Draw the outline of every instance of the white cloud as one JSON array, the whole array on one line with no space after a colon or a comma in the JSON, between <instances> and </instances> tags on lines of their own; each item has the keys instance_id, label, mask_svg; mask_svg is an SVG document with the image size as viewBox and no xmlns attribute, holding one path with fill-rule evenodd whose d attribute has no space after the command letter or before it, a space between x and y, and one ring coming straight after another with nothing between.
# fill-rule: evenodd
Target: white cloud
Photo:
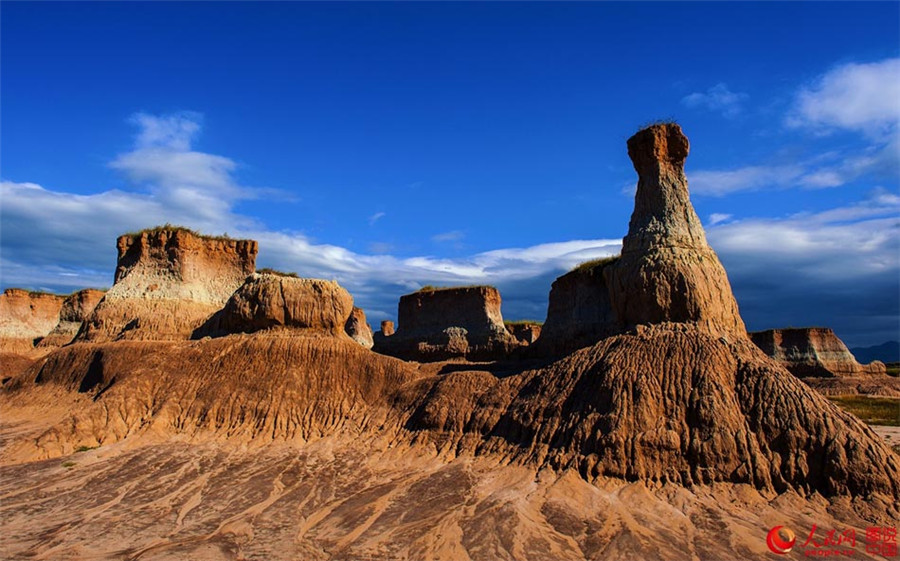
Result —
<instances>
[{"instance_id":1,"label":"white cloud","mask_svg":"<svg viewBox=\"0 0 900 561\"><path fill-rule=\"evenodd\" d=\"M836 128L860 131L875 138L896 133L900 115L900 58L891 58L873 63L848 63L836 67L815 80L813 84L800 90L796 96L794 109L787 119L788 125L794 127L811 127L825 130Z\"/></svg>"},{"instance_id":2,"label":"white cloud","mask_svg":"<svg viewBox=\"0 0 900 561\"><path fill-rule=\"evenodd\" d=\"M708 223L711 225L715 225L726 221L732 218L733 216L732 214L718 213L714 213L709 216Z\"/></svg>"},{"instance_id":3,"label":"white cloud","mask_svg":"<svg viewBox=\"0 0 900 561\"><path fill-rule=\"evenodd\" d=\"M376 213L369 217L368 222L370 226L372 226L379 220L385 216L386 216L386 212L376 212Z\"/></svg>"},{"instance_id":4,"label":"white cloud","mask_svg":"<svg viewBox=\"0 0 900 561\"><path fill-rule=\"evenodd\" d=\"M460 241L465 237L465 233L459 230L455 230L437 234L431 237L431 240L438 243Z\"/></svg>"},{"instance_id":5,"label":"white cloud","mask_svg":"<svg viewBox=\"0 0 900 561\"><path fill-rule=\"evenodd\" d=\"M712 111L719 112L724 116L728 118L735 117L742 112L742 104L749 96L744 93L738 93L730 91L727 85L722 82L711 87L705 92L695 92L684 97L681 101L685 106L694 108L699 107L703 107Z\"/></svg>"},{"instance_id":6,"label":"white cloud","mask_svg":"<svg viewBox=\"0 0 900 561\"><path fill-rule=\"evenodd\" d=\"M137 148L162 148L180 151L188 151L193 140L199 133L201 127L202 115L195 112L179 112L179 113L162 116L158 116L141 113L135 114L128 120L137 126L140 131L136 139Z\"/></svg>"}]
</instances>

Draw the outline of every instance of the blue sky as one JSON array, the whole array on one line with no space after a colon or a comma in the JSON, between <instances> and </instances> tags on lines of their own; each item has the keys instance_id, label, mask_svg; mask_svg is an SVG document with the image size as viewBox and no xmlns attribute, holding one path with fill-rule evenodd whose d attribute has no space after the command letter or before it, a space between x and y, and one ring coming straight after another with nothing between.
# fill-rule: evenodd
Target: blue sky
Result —
<instances>
[{"instance_id":1,"label":"blue sky","mask_svg":"<svg viewBox=\"0 0 900 561\"><path fill-rule=\"evenodd\" d=\"M898 167L900 103L900 7L898 3L259 3L1 3L0 8L0 220L0 285L63 290L110 284L115 262L115 236L127 230L168 222L260 240L259 265L293 270L304 276L335 278L347 286L373 322L395 316L397 297L424 284L491 283L501 287L506 318L543 318L551 280L582 260L616 252L627 227L635 178L624 142L642 123L675 117L693 143L687 166L693 201L728 272L748 328L828 324L852 346L900 338L900 171Z\"/></svg>"}]
</instances>

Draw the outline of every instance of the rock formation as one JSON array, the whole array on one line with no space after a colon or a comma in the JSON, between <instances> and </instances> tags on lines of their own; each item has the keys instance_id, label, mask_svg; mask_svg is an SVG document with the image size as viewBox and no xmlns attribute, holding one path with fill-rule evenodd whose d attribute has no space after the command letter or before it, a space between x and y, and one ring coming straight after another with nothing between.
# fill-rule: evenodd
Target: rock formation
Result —
<instances>
[{"instance_id":1,"label":"rock formation","mask_svg":"<svg viewBox=\"0 0 900 561\"><path fill-rule=\"evenodd\" d=\"M866 365L859 364L854 356L830 328L809 327L776 329L750 333L751 340L766 354L779 362L793 374L803 379L810 385L826 395L863 394L900 397L900 379L887 376L885 364L878 360Z\"/></svg>"},{"instance_id":2,"label":"rock formation","mask_svg":"<svg viewBox=\"0 0 900 561\"><path fill-rule=\"evenodd\" d=\"M241 333L253 333L266 330L308 330L335 335L345 335L344 329L353 311L353 300L349 293L334 281L302 278L277 274L251 274L228 300L223 309L194 335Z\"/></svg>"},{"instance_id":3,"label":"rock formation","mask_svg":"<svg viewBox=\"0 0 900 561\"><path fill-rule=\"evenodd\" d=\"M383 320L381 323L381 327L380 332L385 336L389 336L394 335L395 331L394 322L387 320Z\"/></svg>"},{"instance_id":4,"label":"rock formation","mask_svg":"<svg viewBox=\"0 0 900 561\"><path fill-rule=\"evenodd\" d=\"M442 360L454 357L464 357L475 360L492 359L504 356L517 345L515 338L509 333L504 325L501 313L501 298L496 288L487 286L454 288L424 289L401 297L398 308L398 328L392 336L376 338L374 351L410 360L429 361Z\"/></svg>"},{"instance_id":5,"label":"rock formation","mask_svg":"<svg viewBox=\"0 0 900 561\"><path fill-rule=\"evenodd\" d=\"M58 323L50 333L39 342L39 347L55 347L65 345L72 341L79 331L83 323L89 318L96 306L106 293L102 290L90 289L85 289L76 292L65 298L60 311Z\"/></svg>"},{"instance_id":6,"label":"rock formation","mask_svg":"<svg viewBox=\"0 0 900 561\"><path fill-rule=\"evenodd\" d=\"M537 341L541 334L542 328L542 324L535 322L507 322L505 325L510 333L520 343L524 345L530 345Z\"/></svg>"},{"instance_id":7,"label":"rock formation","mask_svg":"<svg viewBox=\"0 0 900 561\"><path fill-rule=\"evenodd\" d=\"M621 332L623 328L612 307L609 288L605 276L605 270L615 262L617 258L606 258L583 264L555 280L550 290L547 316L540 334L535 350L543 354L562 356L576 350L593 344L608 336Z\"/></svg>"},{"instance_id":8,"label":"rock formation","mask_svg":"<svg viewBox=\"0 0 900 561\"><path fill-rule=\"evenodd\" d=\"M256 241L206 237L185 229L163 227L118 237L118 259L114 284L97 306L79 336L79 340L96 342L111 340L170 340L185 339L212 314L221 308L231 295L255 269L255 260L258 248Z\"/></svg>"},{"instance_id":9,"label":"rock formation","mask_svg":"<svg viewBox=\"0 0 900 561\"><path fill-rule=\"evenodd\" d=\"M10 287L0 294L0 353L9 354L31 354L39 340L48 335L58 323L65 296L29 291Z\"/></svg>"},{"instance_id":10,"label":"rock formation","mask_svg":"<svg viewBox=\"0 0 900 561\"><path fill-rule=\"evenodd\" d=\"M884 375L886 371L884 364L878 361L865 365L859 364L845 345L830 328L810 327L806 328L796 328L774 329L750 333L751 340L766 354L782 363L787 369L800 378L815 377L835 377L869 375Z\"/></svg>"},{"instance_id":11,"label":"rock formation","mask_svg":"<svg viewBox=\"0 0 900 561\"><path fill-rule=\"evenodd\" d=\"M354 306L353 309L345 325L345 330L348 335L357 342L366 348L371 349L374 344L371 326L367 323L365 314L363 310Z\"/></svg>"},{"instance_id":12,"label":"rock formation","mask_svg":"<svg viewBox=\"0 0 900 561\"><path fill-rule=\"evenodd\" d=\"M626 328L645 323L674 322L692 323L713 334L733 338L744 337L745 329L725 271L712 249L708 246L701 223L690 202L684 168L684 162L689 152L689 142L677 125L659 125L643 129L628 140L628 153L639 176L633 212L620 258L604 271L610 292L610 299L618 321Z\"/></svg>"},{"instance_id":13,"label":"rock formation","mask_svg":"<svg viewBox=\"0 0 900 561\"><path fill-rule=\"evenodd\" d=\"M176 558L288 556L292 558L578 559L629 558L766 559L765 532L773 520L839 528L893 525L900 516L900 458L871 428L825 399L756 347L745 332L721 265L703 240L680 170L688 146L677 124L645 128L629 141L629 151L641 177L625 253L601 269L617 331L586 347L552 360L517 356L488 364L463 361L516 345L501 321L499 293L485 287L420 292L401 298L398 331L375 342L416 359L446 357L451 361L416 364L367 351L344 333L353 300L333 282L251 275L217 315L228 336L188 341L73 343L53 352L1 386L0 467L5 520L9 520L13 558L59 558L80 550L102 519L109 529L121 528L123 502L146 516L139 539L130 527L118 530L127 544L100 535L105 558ZM34 461L94 446L103 446L79 466ZM128 438L128 446L107 446Z\"/></svg>"}]
</instances>

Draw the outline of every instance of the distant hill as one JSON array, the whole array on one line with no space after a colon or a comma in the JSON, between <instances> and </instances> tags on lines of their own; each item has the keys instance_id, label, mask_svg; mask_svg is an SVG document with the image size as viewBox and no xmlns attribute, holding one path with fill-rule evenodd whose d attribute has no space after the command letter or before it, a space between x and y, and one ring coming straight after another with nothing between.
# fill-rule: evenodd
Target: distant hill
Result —
<instances>
[{"instance_id":1,"label":"distant hill","mask_svg":"<svg viewBox=\"0 0 900 561\"><path fill-rule=\"evenodd\" d=\"M884 362L896 362L900 361L900 342L896 341L889 341L878 345L867 347L850 348L850 352L854 355L858 362L865 364L877 360Z\"/></svg>"}]
</instances>

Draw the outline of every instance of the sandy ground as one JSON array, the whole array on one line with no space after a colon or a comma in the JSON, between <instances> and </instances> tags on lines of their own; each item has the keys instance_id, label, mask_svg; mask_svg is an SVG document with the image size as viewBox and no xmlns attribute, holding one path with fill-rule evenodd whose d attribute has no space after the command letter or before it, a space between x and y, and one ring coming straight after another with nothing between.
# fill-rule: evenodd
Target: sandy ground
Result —
<instances>
[{"instance_id":1,"label":"sandy ground","mask_svg":"<svg viewBox=\"0 0 900 561\"><path fill-rule=\"evenodd\" d=\"M174 440L148 445L126 441L61 458L0 466L1 553L3 559L68 560L367 560L444 559L448 560L707 559L772 559L764 541L768 529L780 523L804 532L814 524L821 528L855 528L864 533L865 521L835 515L843 509L816 496L806 500L792 493L767 497L746 486L725 484L691 490L672 485L651 488L644 484L607 479L590 485L575 471L537 471L487 458L441 459L435 451L422 448L388 448L384 442L332 437L303 446L276 443L252 449L215 441L186 443ZM860 546L851 558L870 559ZM0 430L23 432L22 424ZM801 558L795 553L781 558Z\"/></svg>"}]
</instances>

